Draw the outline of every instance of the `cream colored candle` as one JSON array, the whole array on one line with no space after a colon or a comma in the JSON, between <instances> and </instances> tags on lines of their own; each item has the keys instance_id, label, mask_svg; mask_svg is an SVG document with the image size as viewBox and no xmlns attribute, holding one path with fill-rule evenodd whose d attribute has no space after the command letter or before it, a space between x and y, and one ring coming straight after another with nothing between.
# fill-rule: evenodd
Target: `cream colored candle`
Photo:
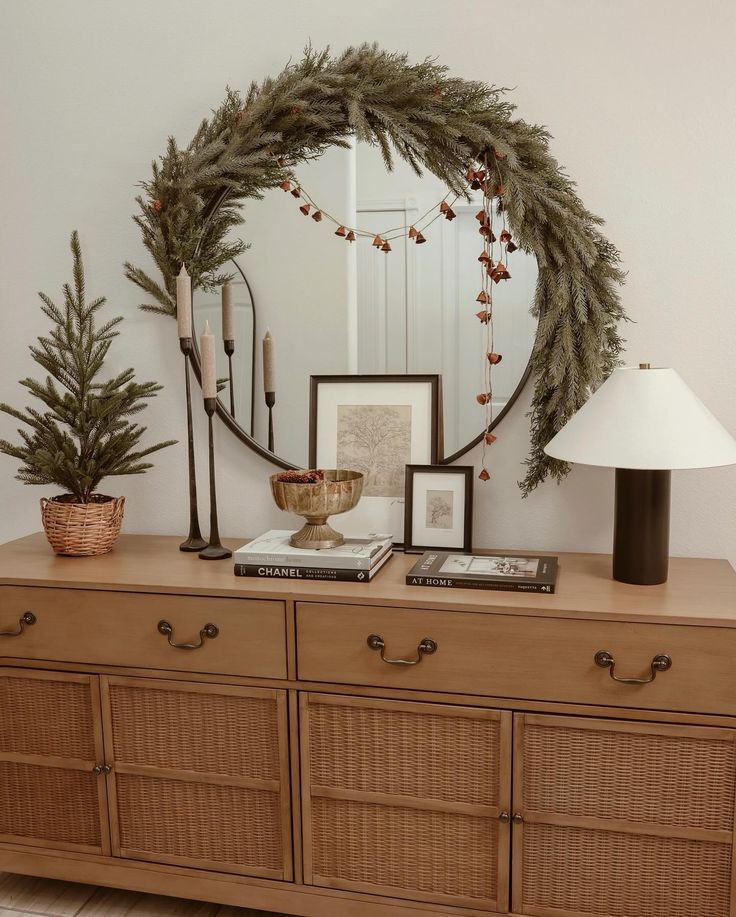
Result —
<instances>
[{"instance_id":1,"label":"cream colored candle","mask_svg":"<svg viewBox=\"0 0 736 917\"><path fill-rule=\"evenodd\" d=\"M180 339L192 337L192 309L191 286L191 279L187 272L184 264L182 263L181 269L178 275L176 284L177 294L176 298L177 312L178 333Z\"/></svg>"},{"instance_id":2,"label":"cream colored candle","mask_svg":"<svg viewBox=\"0 0 736 917\"><path fill-rule=\"evenodd\" d=\"M206 322L200 341L201 368L202 374L202 389L204 399L217 398L216 362L215 349L215 339L208 322Z\"/></svg>"},{"instance_id":3,"label":"cream colored candle","mask_svg":"<svg viewBox=\"0 0 736 917\"><path fill-rule=\"evenodd\" d=\"M233 296L233 290L232 283L229 281L222 286L222 329L224 341L235 341L234 315Z\"/></svg>"},{"instance_id":4,"label":"cream colored candle","mask_svg":"<svg viewBox=\"0 0 736 917\"><path fill-rule=\"evenodd\" d=\"M276 392L275 383L274 358L273 339L268 328L263 339L263 368L264 392Z\"/></svg>"}]
</instances>

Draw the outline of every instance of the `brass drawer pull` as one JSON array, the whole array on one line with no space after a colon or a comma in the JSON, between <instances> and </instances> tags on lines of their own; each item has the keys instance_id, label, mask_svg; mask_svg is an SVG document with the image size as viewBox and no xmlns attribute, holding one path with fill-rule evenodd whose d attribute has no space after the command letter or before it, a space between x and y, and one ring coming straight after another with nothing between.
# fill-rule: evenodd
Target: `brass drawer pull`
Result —
<instances>
[{"instance_id":1,"label":"brass drawer pull","mask_svg":"<svg viewBox=\"0 0 736 917\"><path fill-rule=\"evenodd\" d=\"M429 655L433 654L437 651L438 647L437 643L430 638L423 638L418 645L416 652L416 657L412 659L390 659L385 657L385 643L382 637L372 633L367 639L368 646L373 650L380 651L381 660L387 664L405 666L412 666L420 663L424 655Z\"/></svg>"},{"instance_id":2,"label":"brass drawer pull","mask_svg":"<svg viewBox=\"0 0 736 917\"><path fill-rule=\"evenodd\" d=\"M112 772L112 766L108 765L96 765L92 768L92 772L95 776L108 775Z\"/></svg>"},{"instance_id":3,"label":"brass drawer pull","mask_svg":"<svg viewBox=\"0 0 736 917\"><path fill-rule=\"evenodd\" d=\"M208 623L199 631L199 643L177 643L172 641L173 631L172 625L167 620L160 620L157 626L158 632L167 637L167 641L169 645L178 649L193 650L200 648L204 645L206 639L213 639L219 635L219 629L215 624Z\"/></svg>"},{"instance_id":4,"label":"brass drawer pull","mask_svg":"<svg viewBox=\"0 0 736 917\"><path fill-rule=\"evenodd\" d=\"M26 626L30 626L36 623L37 619L35 615L30 611L26 611L19 620L16 630L0 632L0 637L13 637L20 636L23 632Z\"/></svg>"},{"instance_id":5,"label":"brass drawer pull","mask_svg":"<svg viewBox=\"0 0 736 917\"><path fill-rule=\"evenodd\" d=\"M651 661L651 668L649 676L642 678L628 678L615 675L615 660L612 654L606 651L601 650L596 653L594 658L596 665L604 668L608 668L610 677L615 681L622 684L631 685L643 685L648 684L654 681L658 673L666 671L672 667L672 660L670 656L665 654L661 654L655 655Z\"/></svg>"}]
</instances>

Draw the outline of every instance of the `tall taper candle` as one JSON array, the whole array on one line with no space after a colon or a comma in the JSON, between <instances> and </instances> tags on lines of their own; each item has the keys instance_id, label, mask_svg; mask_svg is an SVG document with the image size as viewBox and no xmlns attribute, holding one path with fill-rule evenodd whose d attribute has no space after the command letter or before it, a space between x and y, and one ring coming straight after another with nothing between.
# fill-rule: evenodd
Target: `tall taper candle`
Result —
<instances>
[{"instance_id":1,"label":"tall taper candle","mask_svg":"<svg viewBox=\"0 0 736 917\"><path fill-rule=\"evenodd\" d=\"M215 339L208 322L206 322L200 340L201 365L202 379L202 390L204 399L217 399L216 359L215 352Z\"/></svg>"},{"instance_id":2,"label":"tall taper candle","mask_svg":"<svg viewBox=\"0 0 736 917\"><path fill-rule=\"evenodd\" d=\"M182 263L181 269L177 277L177 281L176 285L177 289L177 312L178 334L180 339L192 338L192 309L191 286L191 279L187 272L184 264Z\"/></svg>"},{"instance_id":3,"label":"tall taper candle","mask_svg":"<svg viewBox=\"0 0 736 917\"><path fill-rule=\"evenodd\" d=\"M275 372L274 361L273 338L268 328L263 339L263 366L264 392L275 392Z\"/></svg>"},{"instance_id":4,"label":"tall taper candle","mask_svg":"<svg viewBox=\"0 0 736 917\"><path fill-rule=\"evenodd\" d=\"M222 286L222 333L224 341L235 341L233 297L233 284L229 281Z\"/></svg>"}]
</instances>

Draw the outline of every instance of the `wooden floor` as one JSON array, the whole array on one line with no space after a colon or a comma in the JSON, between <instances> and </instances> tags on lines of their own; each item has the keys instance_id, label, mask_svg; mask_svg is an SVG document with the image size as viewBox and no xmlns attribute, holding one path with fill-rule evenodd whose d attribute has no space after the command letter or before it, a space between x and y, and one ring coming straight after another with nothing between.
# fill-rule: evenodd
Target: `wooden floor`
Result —
<instances>
[{"instance_id":1,"label":"wooden floor","mask_svg":"<svg viewBox=\"0 0 736 917\"><path fill-rule=\"evenodd\" d=\"M45 879L8 874L0 874L0 917L274 917L258 911L164 897Z\"/></svg>"}]
</instances>

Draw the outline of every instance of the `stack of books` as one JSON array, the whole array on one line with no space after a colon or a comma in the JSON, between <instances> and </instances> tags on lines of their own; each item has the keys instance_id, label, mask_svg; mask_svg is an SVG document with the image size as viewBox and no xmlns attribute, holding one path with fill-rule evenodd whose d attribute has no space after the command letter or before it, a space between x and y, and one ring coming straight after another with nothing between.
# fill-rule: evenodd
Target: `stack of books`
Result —
<instances>
[{"instance_id":1,"label":"stack of books","mask_svg":"<svg viewBox=\"0 0 736 917\"><path fill-rule=\"evenodd\" d=\"M321 549L304 549L291 546L288 540L294 531L271 530L240 548L234 553L235 575L249 577L369 582L392 556L392 538L388 535L373 534L362 537L346 538L345 543L337 548Z\"/></svg>"},{"instance_id":2,"label":"stack of books","mask_svg":"<svg viewBox=\"0 0 736 917\"><path fill-rule=\"evenodd\" d=\"M406 581L407 585L531 592L553 594L555 590L558 558L554 556L526 555L518 554L475 555L433 551L425 552L407 574Z\"/></svg>"}]
</instances>

